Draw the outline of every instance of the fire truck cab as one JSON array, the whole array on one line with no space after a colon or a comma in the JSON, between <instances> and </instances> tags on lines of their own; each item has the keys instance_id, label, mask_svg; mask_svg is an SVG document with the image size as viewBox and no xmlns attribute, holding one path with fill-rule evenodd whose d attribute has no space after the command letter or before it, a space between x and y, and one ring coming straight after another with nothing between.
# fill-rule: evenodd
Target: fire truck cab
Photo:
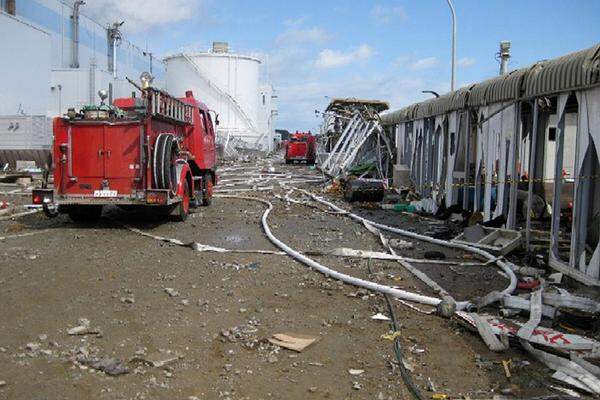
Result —
<instances>
[{"instance_id":1,"label":"fire truck cab","mask_svg":"<svg viewBox=\"0 0 600 400\"><path fill-rule=\"evenodd\" d=\"M47 215L54 216L60 213L66 213L75 221L94 219L100 216L105 205L116 205L126 208L136 206L152 207L156 212L167 213L182 221L186 219L191 207L210 204L213 186L216 182L215 131L212 118L206 105L196 100L190 90L184 98L176 99L165 92L149 86L142 88L132 82L141 92L141 97L119 98L110 105L104 105L106 94L103 90L99 92L103 104L85 106L78 112L71 108L65 117L56 117L53 122L54 141L53 145L54 187L49 189L46 184L32 193L33 204L42 204Z\"/></svg>"},{"instance_id":2,"label":"fire truck cab","mask_svg":"<svg viewBox=\"0 0 600 400\"><path fill-rule=\"evenodd\" d=\"M311 165L315 163L316 151L316 138L310 132L298 132L290 134L286 145L285 158L286 164L291 164L297 161L303 161Z\"/></svg>"}]
</instances>

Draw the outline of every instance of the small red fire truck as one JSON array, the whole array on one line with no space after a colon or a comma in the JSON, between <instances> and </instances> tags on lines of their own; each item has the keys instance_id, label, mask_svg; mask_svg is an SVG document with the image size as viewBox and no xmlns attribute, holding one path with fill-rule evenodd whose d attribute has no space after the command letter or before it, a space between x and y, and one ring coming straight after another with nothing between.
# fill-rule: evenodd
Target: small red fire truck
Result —
<instances>
[{"instance_id":1,"label":"small red fire truck","mask_svg":"<svg viewBox=\"0 0 600 400\"><path fill-rule=\"evenodd\" d=\"M130 81L141 93L141 97L121 98L115 99L112 105L105 105L106 91L100 91L101 105L86 106L79 113L71 108L65 117L56 117L53 122L54 141L53 145L54 189L49 189L46 184L32 192L33 204L42 204L47 215L54 216L60 213L66 213L75 221L99 218L105 205L117 205L125 209L135 206L150 206L156 211L173 215L179 221L186 220L191 206L210 205L213 186L216 182L215 132L212 119L207 107L195 99L191 91L187 92L184 98L178 99L149 85L143 78L143 88Z\"/></svg>"},{"instance_id":2,"label":"small red fire truck","mask_svg":"<svg viewBox=\"0 0 600 400\"><path fill-rule=\"evenodd\" d=\"M311 165L315 163L316 153L316 138L310 132L298 132L290 134L286 145L285 158L286 164L290 164L296 161L303 161Z\"/></svg>"}]
</instances>

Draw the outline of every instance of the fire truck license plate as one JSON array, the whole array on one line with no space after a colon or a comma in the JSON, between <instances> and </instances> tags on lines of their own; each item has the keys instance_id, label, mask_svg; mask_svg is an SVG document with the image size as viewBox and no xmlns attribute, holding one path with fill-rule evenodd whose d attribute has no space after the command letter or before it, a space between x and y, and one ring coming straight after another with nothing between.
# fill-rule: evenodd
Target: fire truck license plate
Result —
<instances>
[{"instance_id":1,"label":"fire truck license plate","mask_svg":"<svg viewBox=\"0 0 600 400\"><path fill-rule=\"evenodd\" d=\"M94 193L94 197L106 198L109 197L116 197L117 195L117 191L115 190L95 190Z\"/></svg>"}]
</instances>

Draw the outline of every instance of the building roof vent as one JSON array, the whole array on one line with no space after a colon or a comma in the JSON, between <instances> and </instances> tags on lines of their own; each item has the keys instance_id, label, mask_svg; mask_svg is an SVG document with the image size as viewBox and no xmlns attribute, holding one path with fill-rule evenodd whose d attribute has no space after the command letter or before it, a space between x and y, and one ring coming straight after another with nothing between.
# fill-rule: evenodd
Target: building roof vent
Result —
<instances>
[{"instance_id":1,"label":"building roof vent","mask_svg":"<svg viewBox=\"0 0 600 400\"><path fill-rule=\"evenodd\" d=\"M213 53L228 53L229 49L229 45L228 42L213 42L213 50L212 48Z\"/></svg>"}]
</instances>

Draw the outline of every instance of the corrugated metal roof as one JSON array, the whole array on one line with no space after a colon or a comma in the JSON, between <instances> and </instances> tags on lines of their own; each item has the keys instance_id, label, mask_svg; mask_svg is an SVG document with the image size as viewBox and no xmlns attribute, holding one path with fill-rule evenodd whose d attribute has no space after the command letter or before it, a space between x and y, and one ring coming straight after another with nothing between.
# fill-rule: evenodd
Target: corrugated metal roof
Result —
<instances>
[{"instance_id":1,"label":"corrugated metal roof","mask_svg":"<svg viewBox=\"0 0 600 400\"><path fill-rule=\"evenodd\" d=\"M600 56L600 43L591 48L573 53L551 60L542 63L536 68L532 68L527 80L525 94L526 98L578 89L600 83L598 73L598 64Z\"/></svg>"},{"instance_id":2,"label":"corrugated metal roof","mask_svg":"<svg viewBox=\"0 0 600 400\"><path fill-rule=\"evenodd\" d=\"M411 105L406 108L407 109L406 114L407 112L407 118L410 120L416 119L416 115L418 110L421 106L422 103L416 103Z\"/></svg>"},{"instance_id":3,"label":"corrugated metal roof","mask_svg":"<svg viewBox=\"0 0 600 400\"><path fill-rule=\"evenodd\" d=\"M442 95L438 98L434 99L430 107L431 115L437 115L444 114L449 108L450 103L452 99L453 92L449 92L449 93Z\"/></svg>"},{"instance_id":4,"label":"corrugated metal roof","mask_svg":"<svg viewBox=\"0 0 600 400\"><path fill-rule=\"evenodd\" d=\"M382 125L386 126L393 125L403 122L415 119L416 110L419 108L420 103L416 103L409 106L381 115L381 121Z\"/></svg>"},{"instance_id":5,"label":"corrugated metal roof","mask_svg":"<svg viewBox=\"0 0 600 400\"><path fill-rule=\"evenodd\" d=\"M468 105L472 107L478 107L503 101L516 100L522 97L523 85L523 81L531 68L524 68L485 81L474 85L469 96Z\"/></svg>"},{"instance_id":6,"label":"corrugated metal roof","mask_svg":"<svg viewBox=\"0 0 600 400\"><path fill-rule=\"evenodd\" d=\"M432 99L429 99L423 102L419 103L419 107L416 111L415 117L418 119L425 118L432 116L432 109L433 103L438 99L436 98Z\"/></svg>"},{"instance_id":7,"label":"corrugated metal roof","mask_svg":"<svg viewBox=\"0 0 600 400\"><path fill-rule=\"evenodd\" d=\"M470 95L470 92L474 85L469 85L471 86L464 87L452 92L452 97L449 104L447 111L453 111L463 109L466 107L468 99Z\"/></svg>"},{"instance_id":8,"label":"corrugated metal roof","mask_svg":"<svg viewBox=\"0 0 600 400\"><path fill-rule=\"evenodd\" d=\"M438 98L415 104L382 116L382 120L387 126L410 120L424 118L470 107L476 107L504 101L517 100L524 97L532 97L569 90L573 90L600 84L600 43L590 48L552 60L536 64L530 67L516 70L504 75L448 93Z\"/></svg>"},{"instance_id":9,"label":"corrugated metal roof","mask_svg":"<svg viewBox=\"0 0 600 400\"><path fill-rule=\"evenodd\" d=\"M531 68L525 68L516 70L501 76L502 79L496 81L491 84L486 95L486 104L506 101L511 100L516 100L522 97L523 89L523 82Z\"/></svg>"},{"instance_id":10,"label":"corrugated metal roof","mask_svg":"<svg viewBox=\"0 0 600 400\"><path fill-rule=\"evenodd\" d=\"M406 111L407 111L407 108L403 108L398 110L397 110L381 115L381 123L385 126L394 125L404 121L408 119Z\"/></svg>"}]
</instances>

